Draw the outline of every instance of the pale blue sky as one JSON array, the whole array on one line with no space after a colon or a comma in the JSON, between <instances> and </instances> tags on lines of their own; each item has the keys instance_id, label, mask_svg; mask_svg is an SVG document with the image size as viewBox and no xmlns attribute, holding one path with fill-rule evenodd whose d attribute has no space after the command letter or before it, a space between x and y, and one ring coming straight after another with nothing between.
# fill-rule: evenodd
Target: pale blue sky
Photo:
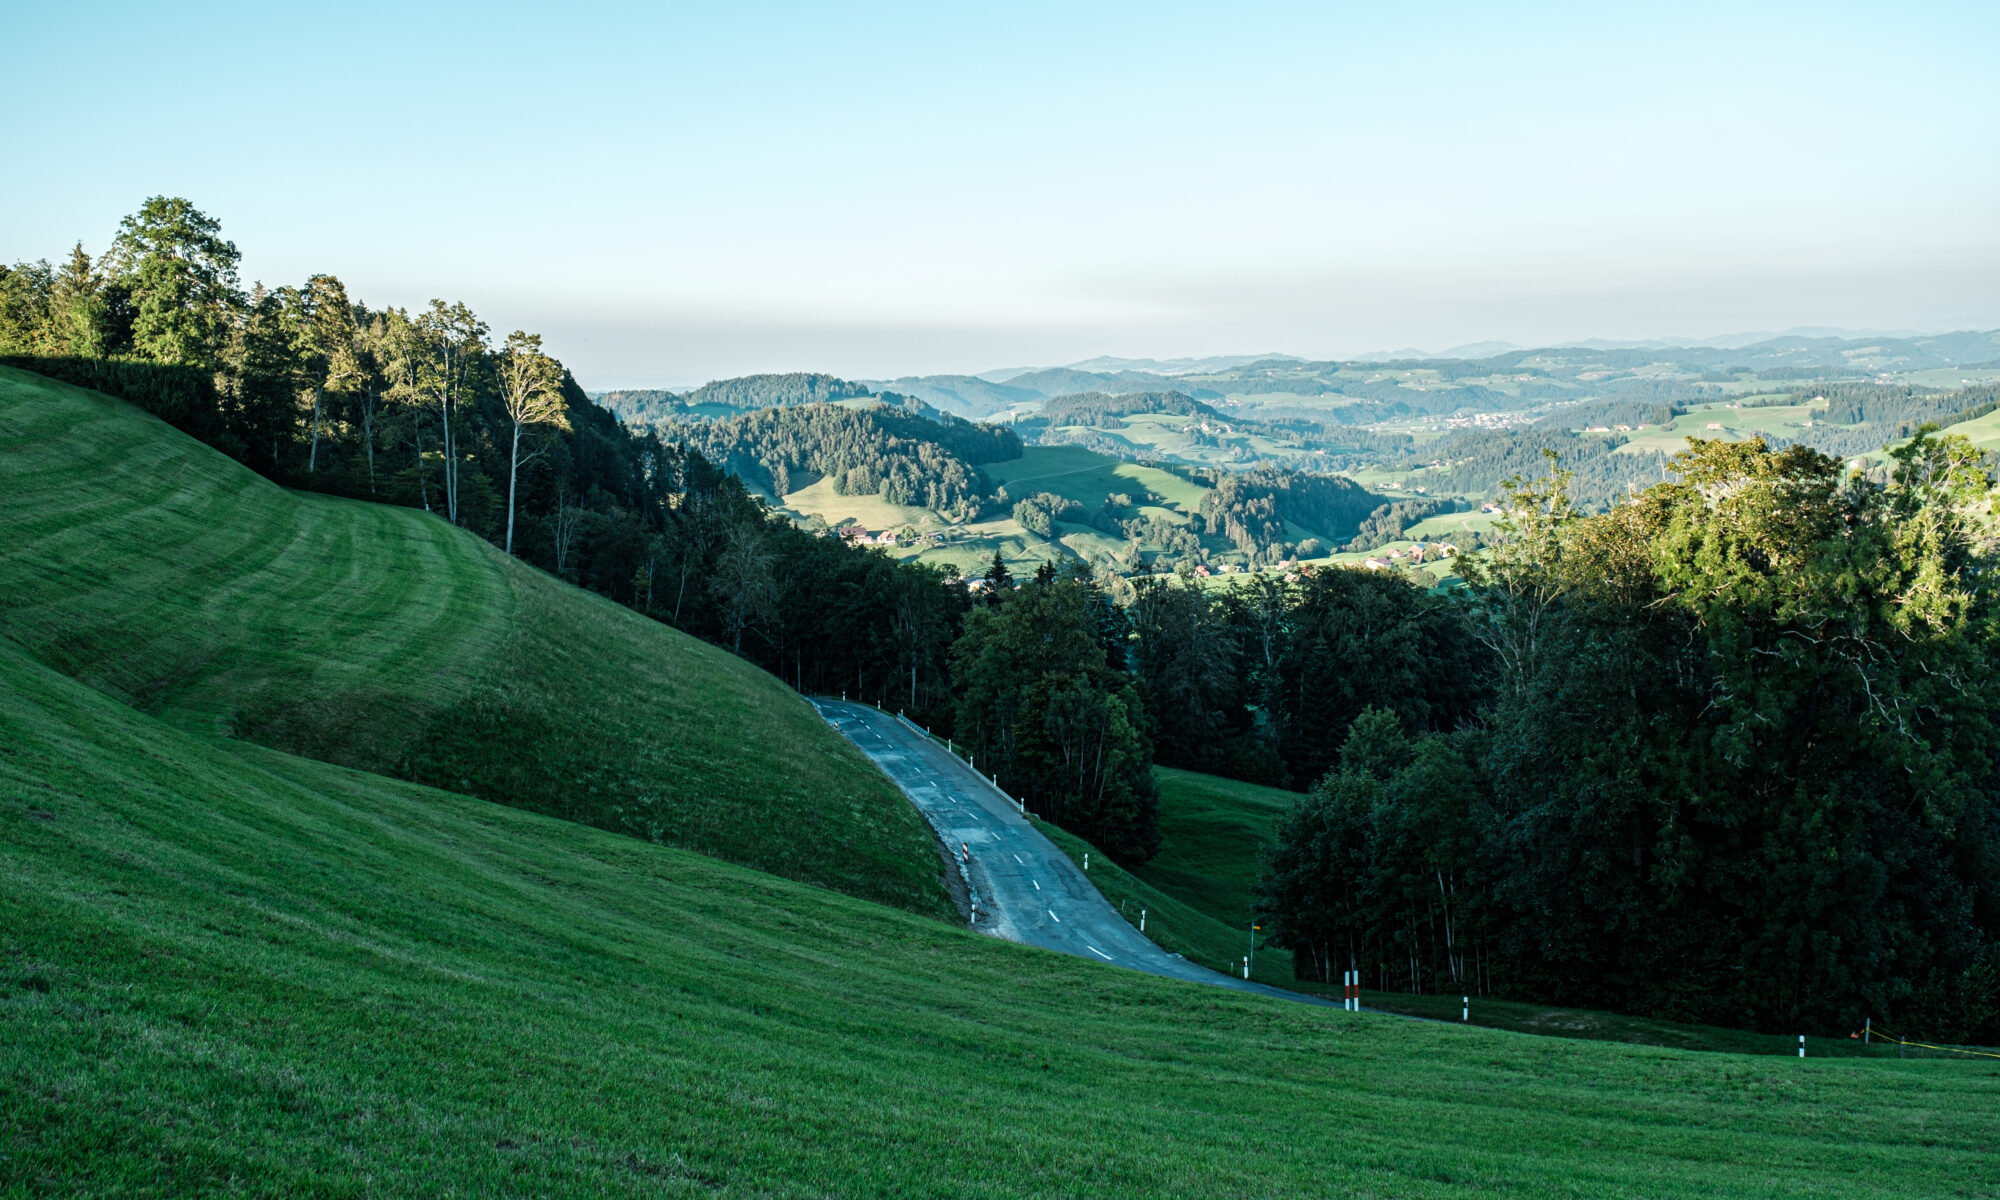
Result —
<instances>
[{"instance_id":1,"label":"pale blue sky","mask_svg":"<svg viewBox=\"0 0 2000 1200\"><path fill-rule=\"evenodd\" d=\"M540 328L588 387L678 383L760 369L820 369L869 376L1066 361L1098 354L1174 356L1275 350L1316 356L1474 341L1713 334L1804 325L1939 329L2000 325L2000 5L962 5L126 5L0 1L0 107L9 185L0 190L0 259L54 256L79 237L95 251L145 195L183 194L217 217L245 252L245 276L278 283L329 270L374 304L466 299L497 328Z\"/></svg>"}]
</instances>

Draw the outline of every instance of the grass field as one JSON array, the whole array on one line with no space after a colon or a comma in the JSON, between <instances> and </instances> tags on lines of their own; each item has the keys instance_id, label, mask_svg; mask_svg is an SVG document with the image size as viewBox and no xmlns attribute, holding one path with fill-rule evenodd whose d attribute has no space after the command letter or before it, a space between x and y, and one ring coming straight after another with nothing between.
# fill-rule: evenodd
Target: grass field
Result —
<instances>
[{"instance_id":1,"label":"grass field","mask_svg":"<svg viewBox=\"0 0 2000 1200\"><path fill-rule=\"evenodd\" d=\"M1044 491L1071 499L1095 510L1108 494L1123 492L1137 499L1150 492L1184 514L1198 509L1207 489L1164 470L1120 460L1077 446L1028 446L1020 459L987 465L983 468L994 483L1004 485L1014 498Z\"/></svg>"},{"instance_id":2,"label":"grass field","mask_svg":"<svg viewBox=\"0 0 2000 1200\"><path fill-rule=\"evenodd\" d=\"M1799 1197L1993 1195L1992 1120L2000 1073L1966 1063L1758 1059L1571 1041L1310 1008L1152 978L996 941L920 917L571 823L173 728L47 669L0 641L0 1195L127 1196L1320 1196Z\"/></svg>"},{"instance_id":3,"label":"grass field","mask_svg":"<svg viewBox=\"0 0 2000 1200\"><path fill-rule=\"evenodd\" d=\"M1944 432L1965 436L1978 448L1989 451L2000 450L2000 410L1984 416L1950 426Z\"/></svg>"},{"instance_id":4,"label":"grass field","mask_svg":"<svg viewBox=\"0 0 2000 1200\"><path fill-rule=\"evenodd\" d=\"M287 492L125 403L0 367L0 632L58 670L191 732L232 735L335 763L402 776L687 848L939 916L951 915L931 835L897 790L778 680L739 659L509 559L489 545L423 512Z\"/></svg>"},{"instance_id":5,"label":"grass field","mask_svg":"<svg viewBox=\"0 0 2000 1200\"><path fill-rule=\"evenodd\" d=\"M1133 452L1149 458L1168 459L1214 466L1236 465L1289 453L1289 449L1261 435L1243 432L1227 433L1215 430L1215 420L1173 414L1143 413L1124 416L1124 428L1094 430L1098 435L1130 447ZM1189 433L1190 426L1208 424L1213 445L1197 442ZM1234 425L1226 416L1221 424Z\"/></svg>"},{"instance_id":6,"label":"grass field","mask_svg":"<svg viewBox=\"0 0 2000 1200\"><path fill-rule=\"evenodd\" d=\"M1236 929L1245 929L1253 904L1253 888L1260 849L1272 840L1276 824L1303 798L1300 793L1160 766L1154 773L1160 789L1162 848L1152 860L1135 869L1137 876Z\"/></svg>"},{"instance_id":7,"label":"grass field","mask_svg":"<svg viewBox=\"0 0 2000 1200\"><path fill-rule=\"evenodd\" d=\"M1734 408L1722 404L1691 409L1665 426L1653 426L1633 433L1617 453L1678 453L1685 448L1688 437L1739 441L1763 434L1787 438L1798 438L1805 422L1817 419L1825 410L1825 405L1811 405Z\"/></svg>"},{"instance_id":8,"label":"grass field","mask_svg":"<svg viewBox=\"0 0 2000 1200\"><path fill-rule=\"evenodd\" d=\"M781 506L801 515L818 515L833 526L852 518L872 531L897 530L907 526L925 530L945 527L947 522L931 510L923 507L896 504L877 494L843 495L834 491L831 479L822 478L809 486L787 494L781 501Z\"/></svg>"}]
</instances>

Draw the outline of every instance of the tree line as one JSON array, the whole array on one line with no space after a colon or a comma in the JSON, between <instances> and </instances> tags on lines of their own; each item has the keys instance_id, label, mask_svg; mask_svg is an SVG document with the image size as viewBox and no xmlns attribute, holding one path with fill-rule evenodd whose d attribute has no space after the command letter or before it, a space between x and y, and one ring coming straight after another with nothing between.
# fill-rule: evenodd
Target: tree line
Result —
<instances>
[{"instance_id":1,"label":"tree line","mask_svg":"<svg viewBox=\"0 0 2000 1200\"><path fill-rule=\"evenodd\" d=\"M1698 441L1674 461L1675 476L1594 517L1576 506L1567 473L1509 490L1499 544L1467 569L1471 586L1433 619L1477 687L1474 713L1443 722L1397 688L1327 733L1339 748L1281 832L1259 887L1265 923L1309 979L1358 968L1372 986L1505 995L1742 1027L1839 1031L1869 1018L1953 1040L2000 1039L2000 791L1991 673L2000 606L1992 564L1989 479L1969 443L1924 432L1896 452L1888 480L1877 484L1808 447Z\"/></svg>"},{"instance_id":2,"label":"tree line","mask_svg":"<svg viewBox=\"0 0 2000 1200\"><path fill-rule=\"evenodd\" d=\"M1126 427L1123 416L1139 414L1162 414L1224 419L1219 411L1181 392L1168 391L1113 394L1098 392L1075 393L1048 399L1038 416L1019 423L1025 427L1083 426L1111 429Z\"/></svg>"}]
</instances>

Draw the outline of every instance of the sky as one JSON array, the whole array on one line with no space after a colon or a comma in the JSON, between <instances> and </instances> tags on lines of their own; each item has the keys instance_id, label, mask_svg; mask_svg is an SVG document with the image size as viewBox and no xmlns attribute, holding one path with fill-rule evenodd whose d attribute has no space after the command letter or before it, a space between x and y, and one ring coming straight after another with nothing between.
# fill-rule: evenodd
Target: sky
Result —
<instances>
[{"instance_id":1,"label":"sky","mask_svg":"<svg viewBox=\"0 0 2000 1200\"><path fill-rule=\"evenodd\" d=\"M95 253L148 195L183 195L217 219L243 252L244 281L293 282L327 271L375 306L464 299L496 329L537 330L586 387L681 386L754 371L823 370L859 379L1061 363L1104 354L1146 358L1272 352L1321 357L1478 342L1687 337L1810 326L1931 330L2000 327L2000 4L1982 3L1557 5L793 4L45 4L0 0L0 111L8 184L0 190L0 260L58 257L79 239Z\"/></svg>"}]
</instances>

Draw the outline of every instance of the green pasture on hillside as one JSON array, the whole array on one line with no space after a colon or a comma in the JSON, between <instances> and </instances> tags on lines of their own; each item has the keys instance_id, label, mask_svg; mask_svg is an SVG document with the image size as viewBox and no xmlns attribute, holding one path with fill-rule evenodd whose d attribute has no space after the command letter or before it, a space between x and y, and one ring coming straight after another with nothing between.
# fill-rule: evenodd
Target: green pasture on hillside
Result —
<instances>
[{"instance_id":1,"label":"green pasture on hillside","mask_svg":"<svg viewBox=\"0 0 2000 1200\"><path fill-rule=\"evenodd\" d=\"M1685 449L1689 437L1741 441L1758 436L1797 439L1806 428L1805 422L1821 420L1826 408L1825 404L1788 406L1734 408L1724 403L1691 409L1665 426L1651 426L1627 435L1629 439L1617 452L1676 454Z\"/></svg>"},{"instance_id":2,"label":"green pasture on hillside","mask_svg":"<svg viewBox=\"0 0 2000 1200\"><path fill-rule=\"evenodd\" d=\"M1264 436L1241 431L1228 415L1220 419L1173 414L1147 413L1122 416L1124 428L1089 430L1096 435L1129 447L1133 453L1150 458L1175 460L1215 466L1241 465L1249 462L1284 455L1292 451ZM1192 427L1206 425L1213 445L1197 442L1190 432ZM1229 433L1217 426L1227 426L1237 430Z\"/></svg>"},{"instance_id":3,"label":"green pasture on hillside","mask_svg":"<svg viewBox=\"0 0 2000 1200\"><path fill-rule=\"evenodd\" d=\"M896 910L563 821L171 727L43 667L0 641L0 1195L104 1196L1288 1196L1827 1197L1991 1194L1995 1071L1968 1063L1747 1058L1554 1039L1289 1004L1154 978L1001 942Z\"/></svg>"},{"instance_id":4,"label":"green pasture on hillside","mask_svg":"<svg viewBox=\"0 0 2000 1200\"><path fill-rule=\"evenodd\" d=\"M810 485L787 494L782 499L781 506L802 516L817 515L833 526L851 519L860 523L872 532L901 529L905 527L928 530L947 527L948 522L928 508L896 504L877 494L844 495L836 492L831 479L823 477Z\"/></svg>"},{"instance_id":5,"label":"green pasture on hillside","mask_svg":"<svg viewBox=\"0 0 2000 1200\"><path fill-rule=\"evenodd\" d=\"M986 465L982 468L996 485L1004 485L1016 499L1038 492L1048 492L1096 509L1110 493L1125 493L1140 501L1149 492L1185 514L1198 510L1208 489L1164 470L1114 458L1077 446L1027 446L1020 459Z\"/></svg>"},{"instance_id":6,"label":"green pasture on hillside","mask_svg":"<svg viewBox=\"0 0 2000 1200\"><path fill-rule=\"evenodd\" d=\"M890 783L777 679L739 659L509 558L490 545L424 512L286 491L123 402L0 367L0 633L59 670L186 730L244 738L318 759L413 779L687 848L939 916L952 916L931 834Z\"/></svg>"}]
</instances>

